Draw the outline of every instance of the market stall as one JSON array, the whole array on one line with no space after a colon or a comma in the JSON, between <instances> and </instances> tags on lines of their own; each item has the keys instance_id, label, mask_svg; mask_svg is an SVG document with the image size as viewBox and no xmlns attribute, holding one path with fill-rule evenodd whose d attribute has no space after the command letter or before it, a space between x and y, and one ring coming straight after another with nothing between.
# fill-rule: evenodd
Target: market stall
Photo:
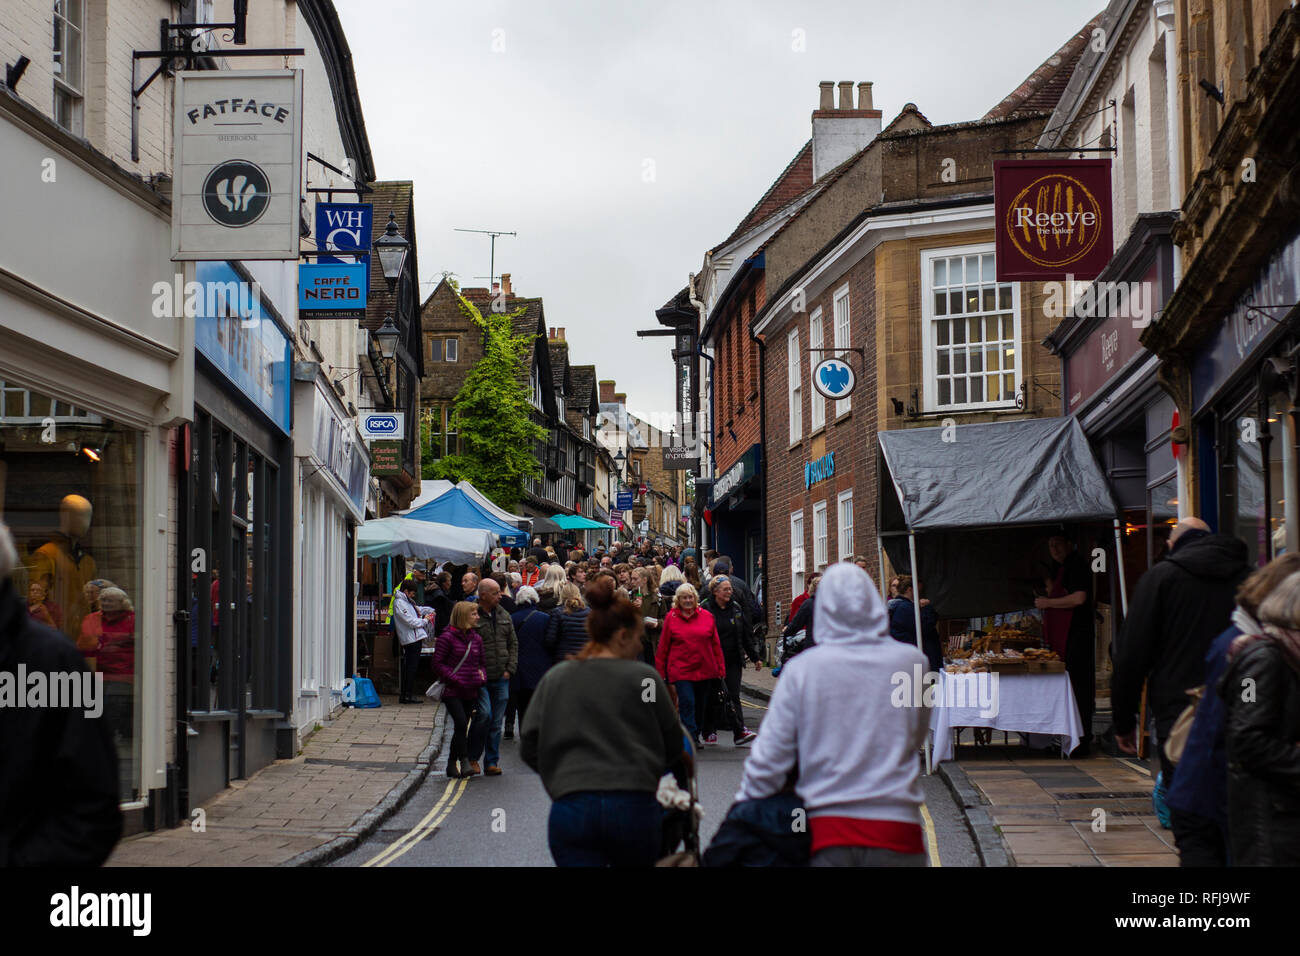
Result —
<instances>
[{"instance_id":1,"label":"market stall","mask_svg":"<svg viewBox=\"0 0 1300 956\"><path fill-rule=\"evenodd\" d=\"M947 706L940 695L932 716L932 728L943 736L940 751L946 754L950 729L961 725L1053 734L1077 742L1085 733L1063 664L1037 651L1032 662L1024 657L1030 647L1041 650L1042 636L1022 617L1011 625L997 617L1033 608L1043 582L1042 565L1035 557L1050 527L1109 524L1119 545L1121 530L1111 490L1075 418L1051 418L910 429L879 433L878 536L882 589L885 585L885 556L896 570L910 569L915 593L916 634L921 635L921 598L928 598L940 618L997 620L1003 630L974 629L948 650L957 656L939 677L939 689L945 694L958 689L958 681L981 680L979 673L997 674L998 716L973 719L971 709ZM1115 548L1124 607L1122 549Z\"/></svg>"},{"instance_id":2,"label":"market stall","mask_svg":"<svg viewBox=\"0 0 1300 956\"><path fill-rule=\"evenodd\" d=\"M424 522L436 522L461 528L487 530L505 547L524 546L528 543L528 532L517 527L502 519L463 488L458 486L447 491L430 501L405 513L402 519Z\"/></svg>"}]
</instances>

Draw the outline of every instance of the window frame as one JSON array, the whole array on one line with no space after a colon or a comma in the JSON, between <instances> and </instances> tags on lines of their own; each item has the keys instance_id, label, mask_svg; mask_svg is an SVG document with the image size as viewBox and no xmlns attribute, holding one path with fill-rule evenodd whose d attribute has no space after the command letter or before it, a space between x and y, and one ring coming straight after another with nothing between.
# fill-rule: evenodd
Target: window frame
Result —
<instances>
[{"instance_id":1,"label":"window frame","mask_svg":"<svg viewBox=\"0 0 1300 956\"><path fill-rule=\"evenodd\" d=\"M794 571L792 562L791 578L792 590L792 599L803 593L806 585L807 575L807 554L804 545L804 514L802 509L790 513L790 546L792 554L796 547L804 553L804 571ZM798 530L796 535L796 526Z\"/></svg>"},{"instance_id":2,"label":"window frame","mask_svg":"<svg viewBox=\"0 0 1300 956\"><path fill-rule=\"evenodd\" d=\"M837 496L837 521L838 561L844 561L850 559L854 553L853 533L854 535L853 491L849 490L841 493ZM845 506L847 502L848 507L847 513L849 519L845 522Z\"/></svg>"},{"instance_id":3,"label":"window frame","mask_svg":"<svg viewBox=\"0 0 1300 956\"><path fill-rule=\"evenodd\" d=\"M999 283L994 279L994 288L1007 284L1011 291L1010 309L1014 342L1015 374L1012 398L1007 400L938 404L937 345L934 326L937 319L951 319L951 315L936 316L934 310L933 261L939 259L975 255L996 255L994 243L989 242L920 250L921 289L921 324L923 368L922 410L926 413L1016 409L1015 395L1019 393L1024 381L1024 364L1026 352L1022 345L1020 282ZM997 308L994 314L1002 316L1004 310ZM988 370L982 370L986 381ZM996 278L996 260L993 272ZM969 314L962 312L963 319Z\"/></svg>"},{"instance_id":4,"label":"window frame","mask_svg":"<svg viewBox=\"0 0 1300 956\"><path fill-rule=\"evenodd\" d=\"M444 339L443 347L444 361L453 364L457 364L459 360L459 336L449 336Z\"/></svg>"},{"instance_id":5,"label":"window frame","mask_svg":"<svg viewBox=\"0 0 1300 956\"><path fill-rule=\"evenodd\" d=\"M51 6L51 22L54 34L51 38L51 54L52 92L51 114L58 126L79 137L84 136L86 7L86 0L56 0ZM70 61L68 35L70 30L75 32L75 53L76 83L69 80ZM66 102L69 112L69 123L65 125L59 119L61 101ZM75 18L59 11L59 6L75 9L79 15ZM55 48L54 35L60 38L60 48Z\"/></svg>"},{"instance_id":6,"label":"window frame","mask_svg":"<svg viewBox=\"0 0 1300 956\"><path fill-rule=\"evenodd\" d=\"M832 300L833 346L836 350L835 357L844 361L847 353L839 350L845 350L851 347L851 304L849 286L847 282L835 292ZM837 420L851 411L851 397L835 400L835 419ZM840 322L839 304L844 302L844 322Z\"/></svg>"},{"instance_id":7,"label":"window frame","mask_svg":"<svg viewBox=\"0 0 1300 956\"><path fill-rule=\"evenodd\" d=\"M812 311L809 320L809 359L810 379L813 383L810 396L811 410L811 420L810 435L815 435L826 426L826 399L817 391L814 378L817 366L822 360L824 344L823 309L819 306Z\"/></svg>"},{"instance_id":8,"label":"window frame","mask_svg":"<svg viewBox=\"0 0 1300 956\"><path fill-rule=\"evenodd\" d=\"M792 446L802 440L802 360L799 342L799 330L797 326L787 334L787 352L789 432L789 444Z\"/></svg>"},{"instance_id":9,"label":"window frame","mask_svg":"<svg viewBox=\"0 0 1300 956\"><path fill-rule=\"evenodd\" d=\"M828 504L826 498L813 504L813 571L818 572L823 570L829 563Z\"/></svg>"}]
</instances>

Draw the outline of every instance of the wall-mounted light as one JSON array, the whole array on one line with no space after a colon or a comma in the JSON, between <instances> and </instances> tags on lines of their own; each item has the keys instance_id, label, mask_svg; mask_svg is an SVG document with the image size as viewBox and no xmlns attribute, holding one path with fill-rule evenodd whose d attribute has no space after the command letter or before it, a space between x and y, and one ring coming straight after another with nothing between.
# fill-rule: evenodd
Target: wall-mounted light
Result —
<instances>
[{"instance_id":1,"label":"wall-mounted light","mask_svg":"<svg viewBox=\"0 0 1300 956\"><path fill-rule=\"evenodd\" d=\"M83 455L91 461L97 463L102 460L102 450L83 443L79 450Z\"/></svg>"}]
</instances>

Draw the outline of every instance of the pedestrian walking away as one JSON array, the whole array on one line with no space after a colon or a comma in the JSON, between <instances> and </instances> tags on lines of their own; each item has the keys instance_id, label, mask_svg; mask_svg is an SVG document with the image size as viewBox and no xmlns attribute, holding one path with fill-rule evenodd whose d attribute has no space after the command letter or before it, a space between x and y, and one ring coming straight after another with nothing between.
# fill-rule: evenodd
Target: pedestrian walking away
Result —
<instances>
[{"instance_id":1,"label":"pedestrian walking away","mask_svg":"<svg viewBox=\"0 0 1300 956\"><path fill-rule=\"evenodd\" d=\"M552 662L545 645L545 636L550 616L537 609L538 595L535 589L525 586L520 588L516 597L520 608L512 615L518 641L518 670L510 679L510 696L506 712L503 739L513 739L517 716L521 727L529 703L538 683Z\"/></svg>"},{"instance_id":2,"label":"pedestrian walking away","mask_svg":"<svg viewBox=\"0 0 1300 956\"><path fill-rule=\"evenodd\" d=\"M480 688L486 683L482 638L476 629L479 609L471 602L458 602L453 608L450 624L437 638L432 663L435 679L445 684L441 701L453 723L453 728L448 750L447 776L453 778L471 776L480 772L477 764L469 759L471 748L476 752L481 749L481 724L471 729L471 719Z\"/></svg>"},{"instance_id":3,"label":"pedestrian walking away","mask_svg":"<svg viewBox=\"0 0 1300 956\"><path fill-rule=\"evenodd\" d=\"M927 663L918 648L891 639L885 606L868 574L850 563L836 563L825 572L816 596L817 645L788 663L774 691L757 740L747 761L736 800L764 800L784 791L789 773L797 768L796 792L804 800L811 836L811 866L926 866L921 810L923 799L917 753L928 735L929 711L925 706L892 706L893 675L910 674Z\"/></svg>"},{"instance_id":4,"label":"pedestrian walking away","mask_svg":"<svg viewBox=\"0 0 1300 956\"><path fill-rule=\"evenodd\" d=\"M653 866L661 848L663 811L655 795L661 776L682 758L683 736L667 687L654 669L637 660L642 648L642 618L630 601L616 593L615 581L603 576L589 586L588 644L573 659L554 665L539 682L524 720L520 744L521 759L538 772L552 803L548 824L548 844L557 866Z\"/></svg>"},{"instance_id":5,"label":"pedestrian walking away","mask_svg":"<svg viewBox=\"0 0 1300 956\"><path fill-rule=\"evenodd\" d=\"M479 746L471 746L469 755L472 767L483 755L485 776L497 776L501 774L499 750L509 695L509 680L518 668L518 640L511 617L501 603L502 595L500 587L491 577L479 582L477 631L482 636L485 682L479 690L476 722L480 725Z\"/></svg>"},{"instance_id":6,"label":"pedestrian walking away","mask_svg":"<svg viewBox=\"0 0 1300 956\"><path fill-rule=\"evenodd\" d=\"M760 658L751 636L748 620L734 594L731 578L722 572L711 579L710 596L701 606L713 616L725 664L725 685L722 691L724 701L723 714L736 746L748 745L757 735L744 726L740 689L746 657L757 670L761 670Z\"/></svg>"}]
</instances>

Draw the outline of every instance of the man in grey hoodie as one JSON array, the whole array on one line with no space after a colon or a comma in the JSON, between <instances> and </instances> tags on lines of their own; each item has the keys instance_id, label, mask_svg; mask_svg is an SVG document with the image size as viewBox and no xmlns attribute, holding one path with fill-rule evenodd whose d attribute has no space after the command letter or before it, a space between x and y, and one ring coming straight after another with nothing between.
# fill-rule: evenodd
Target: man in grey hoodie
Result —
<instances>
[{"instance_id":1,"label":"man in grey hoodie","mask_svg":"<svg viewBox=\"0 0 1300 956\"><path fill-rule=\"evenodd\" d=\"M763 799L781 792L790 771L798 766L796 790L803 800L812 841L812 866L925 866L926 860L922 826L918 752L928 733L930 710L915 703L922 694L894 693L900 682L910 682L927 669L926 657L916 648L891 639L886 609L870 576L855 564L837 563L826 572L819 586L814 614L817 645L787 663L773 694L758 740L746 763L737 800Z\"/></svg>"}]
</instances>

